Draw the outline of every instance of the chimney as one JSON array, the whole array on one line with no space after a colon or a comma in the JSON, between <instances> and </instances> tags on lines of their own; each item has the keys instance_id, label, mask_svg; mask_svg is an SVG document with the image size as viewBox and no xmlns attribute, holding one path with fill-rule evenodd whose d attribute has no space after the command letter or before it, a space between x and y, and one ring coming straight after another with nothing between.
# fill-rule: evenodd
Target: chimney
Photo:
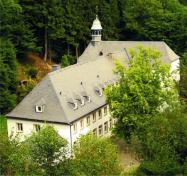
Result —
<instances>
[{"instance_id":1,"label":"chimney","mask_svg":"<svg viewBox=\"0 0 187 176\"><path fill-rule=\"evenodd\" d=\"M60 69L61 68L60 65L56 64L55 64L53 65L52 66L52 72Z\"/></svg>"}]
</instances>

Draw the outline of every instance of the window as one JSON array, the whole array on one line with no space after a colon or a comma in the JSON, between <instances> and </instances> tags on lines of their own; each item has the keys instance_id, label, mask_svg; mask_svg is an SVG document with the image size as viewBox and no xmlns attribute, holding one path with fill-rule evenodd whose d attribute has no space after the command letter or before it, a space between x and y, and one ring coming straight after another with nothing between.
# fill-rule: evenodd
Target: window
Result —
<instances>
[{"instance_id":1,"label":"window","mask_svg":"<svg viewBox=\"0 0 187 176\"><path fill-rule=\"evenodd\" d=\"M85 98L86 102L91 102L91 98L89 96L85 95L83 97Z\"/></svg>"},{"instance_id":2,"label":"window","mask_svg":"<svg viewBox=\"0 0 187 176\"><path fill-rule=\"evenodd\" d=\"M77 101L71 98L70 98L66 100L68 101L67 102L72 109L74 110L78 109L78 106Z\"/></svg>"},{"instance_id":3,"label":"window","mask_svg":"<svg viewBox=\"0 0 187 176\"><path fill-rule=\"evenodd\" d=\"M41 106L36 106L35 108L36 112L43 112L43 107Z\"/></svg>"},{"instance_id":4,"label":"window","mask_svg":"<svg viewBox=\"0 0 187 176\"><path fill-rule=\"evenodd\" d=\"M33 126L35 131L37 132L41 130L39 129L41 129L39 124L34 124Z\"/></svg>"},{"instance_id":5,"label":"window","mask_svg":"<svg viewBox=\"0 0 187 176\"><path fill-rule=\"evenodd\" d=\"M84 127L84 119L81 119L80 122L80 126L82 130Z\"/></svg>"},{"instance_id":6,"label":"window","mask_svg":"<svg viewBox=\"0 0 187 176\"><path fill-rule=\"evenodd\" d=\"M99 127L99 135L102 135L103 133L103 128L101 124Z\"/></svg>"},{"instance_id":7,"label":"window","mask_svg":"<svg viewBox=\"0 0 187 176\"><path fill-rule=\"evenodd\" d=\"M96 122L96 113L94 111L93 116L93 123Z\"/></svg>"},{"instance_id":8,"label":"window","mask_svg":"<svg viewBox=\"0 0 187 176\"><path fill-rule=\"evenodd\" d=\"M78 98L75 99L81 104L79 105L84 106L85 104L84 99Z\"/></svg>"},{"instance_id":9,"label":"window","mask_svg":"<svg viewBox=\"0 0 187 176\"><path fill-rule=\"evenodd\" d=\"M97 136L97 129L96 127L93 131L93 134Z\"/></svg>"},{"instance_id":10,"label":"window","mask_svg":"<svg viewBox=\"0 0 187 176\"><path fill-rule=\"evenodd\" d=\"M99 119L103 118L102 117L102 113L101 108L98 112Z\"/></svg>"},{"instance_id":11,"label":"window","mask_svg":"<svg viewBox=\"0 0 187 176\"><path fill-rule=\"evenodd\" d=\"M17 131L22 132L23 130L23 124L21 123L17 123Z\"/></svg>"},{"instance_id":12,"label":"window","mask_svg":"<svg viewBox=\"0 0 187 176\"><path fill-rule=\"evenodd\" d=\"M104 125L104 132L107 133L108 131L108 122L105 122Z\"/></svg>"},{"instance_id":13,"label":"window","mask_svg":"<svg viewBox=\"0 0 187 176\"><path fill-rule=\"evenodd\" d=\"M74 123L73 126L73 130L75 134L77 131L77 123Z\"/></svg>"},{"instance_id":14,"label":"window","mask_svg":"<svg viewBox=\"0 0 187 176\"><path fill-rule=\"evenodd\" d=\"M95 87L95 93L100 96L102 96L103 95L102 91L103 90L98 87Z\"/></svg>"},{"instance_id":15,"label":"window","mask_svg":"<svg viewBox=\"0 0 187 176\"><path fill-rule=\"evenodd\" d=\"M90 116L87 116L86 120L87 122L87 126L91 125L90 124Z\"/></svg>"},{"instance_id":16,"label":"window","mask_svg":"<svg viewBox=\"0 0 187 176\"><path fill-rule=\"evenodd\" d=\"M109 127L111 130L112 126L112 119L109 120L110 125Z\"/></svg>"},{"instance_id":17,"label":"window","mask_svg":"<svg viewBox=\"0 0 187 176\"><path fill-rule=\"evenodd\" d=\"M107 113L107 106L105 106L104 109L104 114L106 117Z\"/></svg>"}]
</instances>

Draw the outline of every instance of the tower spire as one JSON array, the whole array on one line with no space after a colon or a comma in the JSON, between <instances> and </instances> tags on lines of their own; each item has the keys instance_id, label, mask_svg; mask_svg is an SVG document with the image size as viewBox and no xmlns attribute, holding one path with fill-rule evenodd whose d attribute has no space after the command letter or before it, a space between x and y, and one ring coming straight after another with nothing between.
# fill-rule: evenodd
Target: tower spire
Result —
<instances>
[{"instance_id":1,"label":"tower spire","mask_svg":"<svg viewBox=\"0 0 187 176\"><path fill-rule=\"evenodd\" d=\"M92 43L95 44L101 41L101 38L102 34L101 36L102 27L97 15L96 16L96 17L94 21L93 22L91 29Z\"/></svg>"}]
</instances>

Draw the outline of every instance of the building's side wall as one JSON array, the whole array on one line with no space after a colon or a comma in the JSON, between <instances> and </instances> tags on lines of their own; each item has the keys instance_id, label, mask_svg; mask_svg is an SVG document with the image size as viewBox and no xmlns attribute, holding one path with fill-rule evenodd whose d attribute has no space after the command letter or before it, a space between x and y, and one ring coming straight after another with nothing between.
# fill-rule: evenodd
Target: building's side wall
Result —
<instances>
[{"instance_id":1,"label":"building's side wall","mask_svg":"<svg viewBox=\"0 0 187 176\"><path fill-rule=\"evenodd\" d=\"M73 124L71 128L72 128L72 142L74 143L80 136L85 134L89 132L93 132L94 129L98 130L97 131L97 136L110 136L111 133L110 128L110 119L112 120L112 124L114 124L114 119L111 118L111 115L109 111L109 106L107 105L105 106L103 107L86 116L75 122ZM108 122L108 128L107 133L104 129L104 123L107 122ZM90 125L87 125L87 119L88 115L90 117ZM101 126L102 124L102 134L99 134L99 126ZM93 116L94 112L96 115L96 120L94 123L93 119ZM81 122L83 119L84 126L85 127L81 128ZM77 127L77 129L78 130L74 131L74 127L75 123ZM107 112L105 115L104 110L105 107L107 108ZM99 110L101 110L101 119L99 116Z\"/></svg>"},{"instance_id":2,"label":"building's side wall","mask_svg":"<svg viewBox=\"0 0 187 176\"><path fill-rule=\"evenodd\" d=\"M34 125L38 125L42 126L48 123L32 121L16 119L12 119L8 118L7 121L8 131L8 135L14 137L17 135L22 140L23 140L27 137L31 135L35 130ZM49 123L49 125L53 126L63 138L65 138L69 143L70 141L70 127L69 125L61 124L55 124ZM17 123L21 123L23 127L23 131L18 131Z\"/></svg>"},{"instance_id":3,"label":"building's side wall","mask_svg":"<svg viewBox=\"0 0 187 176\"><path fill-rule=\"evenodd\" d=\"M181 80L180 79L180 70L179 72L180 64L180 60L179 59L175 60L175 61L171 63L171 66L170 71L174 73L172 74L174 79L177 81Z\"/></svg>"},{"instance_id":4,"label":"building's side wall","mask_svg":"<svg viewBox=\"0 0 187 176\"><path fill-rule=\"evenodd\" d=\"M98 136L110 136L111 132L110 130L111 126L111 124L114 124L114 120L111 117L109 110L109 106L107 105L105 106L100 108L86 116L78 120L71 125L71 133L70 130L70 125L61 124L49 123L49 125L51 125L58 131L59 135L66 139L70 144L75 142L80 136L88 133L89 132L93 132L94 128L95 129ZM23 140L34 132L35 132L35 128L34 125L40 125L40 127L41 127L47 123L33 121L27 120L13 119L9 118L7 119L8 131L8 135L14 137L17 135L19 136L21 140ZM18 123L22 124L23 129L20 132L18 129ZM99 126L102 126L102 132L100 135L99 132ZM87 119L88 115L90 119L90 123L88 126ZM105 130L104 125L107 121L108 127L107 125L107 130ZM95 122L93 119L93 114L95 114ZM76 125L76 130L74 129L74 125ZM81 126L81 121L83 125ZM100 112L100 117L99 114L99 110Z\"/></svg>"}]
</instances>

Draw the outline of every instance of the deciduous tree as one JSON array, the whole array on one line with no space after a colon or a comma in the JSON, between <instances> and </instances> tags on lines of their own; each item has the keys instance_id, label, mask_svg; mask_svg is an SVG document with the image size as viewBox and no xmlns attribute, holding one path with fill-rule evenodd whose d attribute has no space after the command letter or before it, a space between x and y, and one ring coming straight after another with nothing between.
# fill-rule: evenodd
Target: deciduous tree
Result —
<instances>
[{"instance_id":1,"label":"deciduous tree","mask_svg":"<svg viewBox=\"0 0 187 176\"><path fill-rule=\"evenodd\" d=\"M156 50L149 48L140 47L130 51L131 59L128 64L128 68L126 68L117 62L116 73L119 77L118 83L114 86L110 86L106 91L107 99L108 104L109 102L110 107L113 117L117 118L116 129L116 134L120 134L127 139L136 129L138 122L150 117L151 114L157 113L168 107L171 108L173 103L177 101L177 94L172 77L169 70L170 69L167 65L162 63L160 58L161 54Z\"/></svg>"}]
</instances>

